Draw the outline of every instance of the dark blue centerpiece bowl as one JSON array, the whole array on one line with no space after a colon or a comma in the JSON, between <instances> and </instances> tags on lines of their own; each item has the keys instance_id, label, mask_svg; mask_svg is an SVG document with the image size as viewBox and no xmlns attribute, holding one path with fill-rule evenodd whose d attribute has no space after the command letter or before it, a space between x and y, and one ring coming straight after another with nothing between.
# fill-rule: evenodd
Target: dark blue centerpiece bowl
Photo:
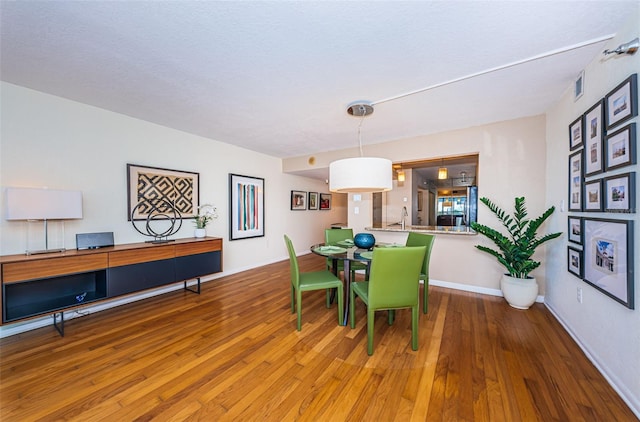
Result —
<instances>
[{"instance_id":1,"label":"dark blue centerpiece bowl","mask_svg":"<svg viewBox=\"0 0 640 422\"><path fill-rule=\"evenodd\" d=\"M375 238L372 234L368 233L357 233L354 238L354 244L359 248L364 249L371 250L375 244Z\"/></svg>"}]
</instances>

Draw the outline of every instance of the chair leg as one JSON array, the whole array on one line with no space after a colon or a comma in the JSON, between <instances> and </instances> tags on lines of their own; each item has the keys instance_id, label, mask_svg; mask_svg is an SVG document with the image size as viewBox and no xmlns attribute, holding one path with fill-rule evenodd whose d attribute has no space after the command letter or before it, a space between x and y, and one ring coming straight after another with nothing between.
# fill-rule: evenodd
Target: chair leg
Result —
<instances>
[{"instance_id":1,"label":"chair leg","mask_svg":"<svg viewBox=\"0 0 640 422\"><path fill-rule=\"evenodd\" d=\"M388 325L392 325L395 319L395 310L393 309L389 309L388 312Z\"/></svg>"},{"instance_id":2,"label":"chair leg","mask_svg":"<svg viewBox=\"0 0 640 422\"><path fill-rule=\"evenodd\" d=\"M429 281L427 277L425 280L424 278L423 289L423 313L426 314L428 313L428 297Z\"/></svg>"},{"instance_id":3,"label":"chair leg","mask_svg":"<svg viewBox=\"0 0 640 422\"><path fill-rule=\"evenodd\" d=\"M291 288L291 313L294 313L295 311L295 289L292 283Z\"/></svg>"},{"instance_id":4,"label":"chair leg","mask_svg":"<svg viewBox=\"0 0 640 422\"><path fill-rule=\"evenodd\" d=\"M343 288L344 287L340 286L337 288L338 302L338 325L342 326L343 325L342 318L343 320L344 300L344 295Z\"/></svg>"},{"instance_id":5,"label":"chair leg","mask_svg":"<svg viewBox=\"0 0 640 422\"><path fill-rule=\"evenodd\" d=\"M326 289L326 308L330 308L331 306L331 290L333 289Z\"/></svg>"},{"instance_id":6,"label":"chair leg","mask_svg":"<svg viewBox=\"0 0 640 422\"><path fill-rule=\"evenodd\" d=\"M301 292L298 288L298 290L296 290L296 297L297 317L297 330L301 332L301 321L302 303Z\"/></svg>"},{"instance_id":7,"label":"chair leg","mask_svg":"<svg viewBox=\"0 0 640 422\"><path fill-rule=\"evenodd\" d=\"M355 294L353 289L353 285L350 286L349 299L349 312L350 326L353 330L355 327Z\"/></svg>"},{"instance_id":8,"label":"chair leg","mask_svg":"<svg viewBox=\"0 0 640 422\"><path fill-rule=\"evenodd\" d=\"M412 314L412 350L415 350L414 351L418 349L418 332L419 310L419 304L417 304L417 305L411 308Z\"/></svg>"},{"instance_id":9,"label":"chair leg","mask_svg":"<svg viewBox=\"0 0 640 422\"><path fill-rule=\"evenodd\" d=\"M375 311L371 310L367 306L367 352L370 357L373 353L373 346L374 326L374 321Z\"/></svg>"}]
</instances>

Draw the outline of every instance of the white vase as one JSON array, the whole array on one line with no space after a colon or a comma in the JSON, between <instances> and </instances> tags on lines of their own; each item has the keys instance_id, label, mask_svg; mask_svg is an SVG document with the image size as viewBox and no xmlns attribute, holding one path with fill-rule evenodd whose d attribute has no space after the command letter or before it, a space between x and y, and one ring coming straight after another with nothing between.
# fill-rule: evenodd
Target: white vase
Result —
<instances>
[{"instance_id":1,"label":"white vase","mask_svg":"<svg viewBox=\"0 0 640 422\"><path fill-rule=\"evenodd\" d=\"M501 280L501 288L503 295L509 304L511 306L518 309L528 309L536 300L538 293L538 285L535 278L530 278L524 279L512 277L506 274L504 274Z\"/></svg>"},{"instance_id":2,"label":"white vase","mask_svg":"<svg viewBox=\"0 0 640 422\"><path fill-rule=\"evenodd\" d=\"M206 235L206 229L204 228L196 228L194 234L195 237L198 238L204 238Z\"/></svg>"}]
</instances>

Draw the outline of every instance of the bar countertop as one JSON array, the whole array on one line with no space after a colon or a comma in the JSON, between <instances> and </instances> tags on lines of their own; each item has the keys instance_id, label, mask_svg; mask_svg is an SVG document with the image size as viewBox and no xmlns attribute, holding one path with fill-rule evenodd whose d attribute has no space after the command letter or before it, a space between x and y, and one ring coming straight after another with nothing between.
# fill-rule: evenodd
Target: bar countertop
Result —
<instances>
[{"instance_id":1,"label":"bar countertop","mask_svg":"<svg viewBox=\"0 0 640 422\"><path fill-rule=\"evenodd\" d=\"M405 227L404 229L399 225L389 225L378 227L365 227L365 230L372 231L399 232L413 232L435 234L464 235L477 235L477 233L468 226L418 226L414 225Z\"/></svg>"}]
</instances>

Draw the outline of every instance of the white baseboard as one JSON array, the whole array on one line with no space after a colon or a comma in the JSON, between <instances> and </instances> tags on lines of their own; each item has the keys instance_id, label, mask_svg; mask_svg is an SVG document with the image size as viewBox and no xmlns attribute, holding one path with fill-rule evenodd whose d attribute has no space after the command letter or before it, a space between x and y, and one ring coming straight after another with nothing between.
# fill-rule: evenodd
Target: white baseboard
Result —
<instances>
[{"instance_id":1,"label":"white baseboard","mask_svg":"<svg viewBox=\"0 0 640 422\"><path fill-rule=\"evenodd\" d=\"M450 282L432 279L428 280L430 285L435 286L464 291L495 296L504 297L500 289L489 288L472 285ZM536 299L536 303L544 303L544 296L538 295Z\"/></svg>"}]
</instances>

